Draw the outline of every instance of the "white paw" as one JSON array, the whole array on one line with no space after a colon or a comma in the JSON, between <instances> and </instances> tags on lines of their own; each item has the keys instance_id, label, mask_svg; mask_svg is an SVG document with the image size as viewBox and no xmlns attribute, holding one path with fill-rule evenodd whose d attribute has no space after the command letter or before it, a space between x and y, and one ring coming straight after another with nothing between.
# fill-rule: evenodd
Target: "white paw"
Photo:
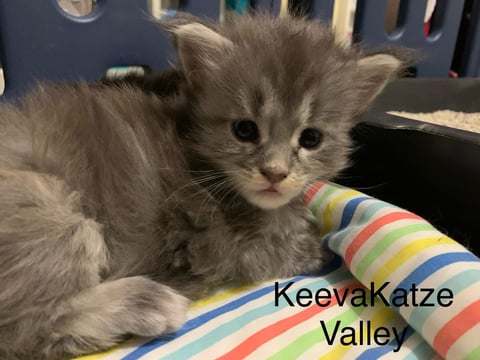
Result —
<instances>
[{"instance_id":1,"label":"white paw","mask_svg":"<svg viewBox=\"0 0 480 360\"><path fill-rule=\"evenodd\" d=\"M129 317L132 321L128 325L130 333L142 336L157 336L178 330L186 321L189 302L187 298L179 294L169 287L147 279L149 285L142 287L141 291L131 295L135 298L130 300L130 304L134 304Z\"/></svg>"}]
</instances>

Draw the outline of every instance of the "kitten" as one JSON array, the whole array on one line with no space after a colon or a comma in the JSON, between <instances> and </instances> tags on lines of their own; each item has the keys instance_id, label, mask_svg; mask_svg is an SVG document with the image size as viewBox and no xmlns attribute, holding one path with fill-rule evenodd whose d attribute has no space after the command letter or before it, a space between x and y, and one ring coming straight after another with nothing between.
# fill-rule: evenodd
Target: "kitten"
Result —
<instances>
[{"instance_id":1,"label":"kitten","mask_svg":"<svg viewBox=\"0 0 480 360\"><path fill-rule=\"evenodd\" d=\"M321 268L325 256L302 200L302 191L314 180L331 178L346 166L350 147L349 130L379 92L403 65L392 55L378 54L370 56L336 44L330 31L316 22L289 18L276 19L260 14L232 18L227 24L205 26L204 21L174 21L167 26L175 40L182 76L174 95L162 98L132 85L89 85L84 83L40 86L24 99L19 107L4 105L0 114L0 323L0 357L29 359L58 358L89 353L113 346L129 335L155 336L177 330L184 322L188 300L202 295L210 286L228 281L249 281L314 272Z\"/></svg>"}]
</instances>

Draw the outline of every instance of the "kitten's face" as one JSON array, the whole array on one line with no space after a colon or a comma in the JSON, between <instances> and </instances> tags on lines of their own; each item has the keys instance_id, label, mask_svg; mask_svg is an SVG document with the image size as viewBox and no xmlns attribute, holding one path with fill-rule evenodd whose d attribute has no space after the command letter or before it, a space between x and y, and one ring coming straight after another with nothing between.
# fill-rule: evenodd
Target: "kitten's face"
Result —
<instances>
[{"instance_id":1,"label":"kitten's face","mask_svg":"<svg viewBox=\"0 0 480 360\"><path fill-rule=\"evenodd\" d=\"M214 92L213 87L199 98L199 114L197 119L201 125L195 139L197 152L223 171L239 193L251 203L261 208L270 209L285 205L293 198L299 196L308 184L318 179L330 179L345 167L350 146L349 132L351 123L341 118L342 114L333 112L316 101L324 97L317 93L318 89L303 89L293 83L288 87L292 93L281 94L275 90L267 77L247 85L243 81L235 82L231 78L230 83L235 90L235 96L221 88ZM337 103L334 92L332 90L332 102ZM265 87L258 87L259 82L263 82Z\"/></svg>"},{"instance_id":2,"label":"kitten's face","mask_svg":"<svg viewBox=\"0 0 480 360\"><path fill-rule=\"evenodd\" d=\"M195 130L192 139L196 151L224 173L229 184L249 202L261 208L270 209L282 206L301 194L308 184L318 179L329 180L346 166L350 145L349 132L354 124L354 118L363 111L400 63L387 55L378 55L371 61L361 60L358 54L336 45L332 34L319 25L300 20L284 20L258 16L239 18L229 25L214 31L196 23L180 26L176 32L179 55L193 95Z\"/></svg>"}]
</instances>

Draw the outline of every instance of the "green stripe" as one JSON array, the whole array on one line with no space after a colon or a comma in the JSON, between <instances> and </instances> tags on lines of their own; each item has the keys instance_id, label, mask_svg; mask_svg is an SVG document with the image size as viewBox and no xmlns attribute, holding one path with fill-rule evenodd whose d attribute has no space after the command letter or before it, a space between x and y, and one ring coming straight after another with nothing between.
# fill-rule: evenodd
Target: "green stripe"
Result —
<instances>
[{"instance_id":1,"label":"green stripe","mask_svg":"<svg viewBox=\"0 0 480 360\"><path fill-rule=\"evenodd\" d=\"M465 360L476 360L480 359L480 345L478 346L466 356Z\"/></svg>"},{"instance_id":2,"label":"green stripe","mask_svg":"<svg viewBox=\"0 0 480 360\"><path fill-rule=\"evenodd\" d=\"M340 190L334 187L331 187L323 193L318 199L315 199L315 201L311 203L309 207L315 216L317 216L318 209L333 192Z\"/></svg>"},{"instance_id":3,"label":"green stripe","mask_svg":"<svg viewBox=\"0 0 480 360\"><path fill-rule=\"evenodd\" d=\"M375 260L382 256L385 251L396 241L400 238L409 234L412 233L428 230L434 230L432 225L425 223L415 224L407 225L397 229L391 231L385 235L378 241L372 249L368 251L358 264L356 268L351 270L353 274L354 272L356 278L363 280L363 277L366 271Z\"/></svg>"},{"instance_id":4,"label":"green stripe","mask_svg":"<svg viewBox=\"0 0 480 360\"><path fill-rule=\"evenodd\" d=\"M378 217L377 213L382 210L386 209L390 209L394 210L398 208L372 198L361 203L359 207L354 212L361 215L355 220L350 220L353 221L340 231L334 232L327 246L335 252L341 253L342 257L346 248L340 251L342 244L346 242L351 243L356 235L351 233L355 230L358 230L366 227L369 222L374 221L376 217ZM356 217L356 214L352 215Z\"/></svg>"},{"instance_id":5,"label":"green stripe","mask_svg":"<svg viewBox=\"0 0 480 360\"><path fill-rule=\"evenodd\" d=\"M321 329L322 328L317 328L306 333L299 337L276 353L267 359L270 360L276 360L297 359L305 352L316 344L325 341L325 335ZM342 321L342 326L346 326L359 319L361 314L367 307L362 308L350 308L345 312L330 320L326 324L329 334L332 333L338 320Z\"/></svg>"}]
</instances>

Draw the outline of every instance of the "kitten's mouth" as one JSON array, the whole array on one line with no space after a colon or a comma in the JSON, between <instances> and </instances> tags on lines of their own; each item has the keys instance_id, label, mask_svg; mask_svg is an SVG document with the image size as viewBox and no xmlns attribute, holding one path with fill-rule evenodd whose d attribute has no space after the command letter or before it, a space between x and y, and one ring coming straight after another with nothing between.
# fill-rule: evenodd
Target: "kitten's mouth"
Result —
<instances>
[{"instance_id":1,"label":"kitten's mouth","mask_svg":"<svg viewBox=\"0 0 480 360\"><path fill-rule=\"evenodd\" d=\"M263 190L258 191L261 195L270 196L280 196L282 195L275 187L271 186Z\"/></svg>"},{"instance_id":2,"label":"kitten's mouth","mask_svg":"<svg viewBox=\"0 0 480 360\"><path fill-rule=\"evenodd\" d=\"M288 203L292 197L290 192L287 188L282 190L282 187L269 184L264 184L263 186L256 189L253 189L245 193L247 200L253 204L263 209L275 209Z\"/></svg>"}]
</instances>

